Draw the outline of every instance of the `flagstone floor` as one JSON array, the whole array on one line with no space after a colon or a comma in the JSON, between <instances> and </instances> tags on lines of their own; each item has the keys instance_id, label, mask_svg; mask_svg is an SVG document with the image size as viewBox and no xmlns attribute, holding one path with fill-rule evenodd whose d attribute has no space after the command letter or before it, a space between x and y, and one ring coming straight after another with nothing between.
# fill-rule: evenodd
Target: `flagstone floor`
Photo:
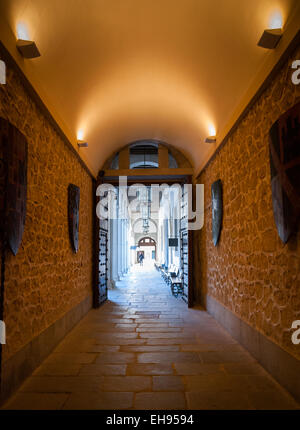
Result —
<instances>
[{"instance_id":1,"label":"flagstone floor","mask_svg":"<svg viewBox=\"0 0 300 430\"><path fill-rule=\"evenodd\" d=\"M99 309L90 311L86 316L66 337L10 400L4 405L4 409L209 409L292 409L300 407L285 390L206 312L198 308L189 309L183 301L172 296L169 290L154 267L138 267L118 283L117 288L109 292L109 300Z\"/></svg>"}]
</instances>

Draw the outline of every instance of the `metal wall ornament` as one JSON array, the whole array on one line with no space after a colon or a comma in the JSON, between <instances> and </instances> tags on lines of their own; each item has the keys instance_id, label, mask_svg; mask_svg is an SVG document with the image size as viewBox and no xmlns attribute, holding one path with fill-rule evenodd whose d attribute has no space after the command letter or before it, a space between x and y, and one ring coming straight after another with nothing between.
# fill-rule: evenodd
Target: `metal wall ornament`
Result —
<instances>
[{"instance_id":1,"label":"metal wall ornament","mask_svg":"<svg viewBox=\"0 0 300 430\"><path fill-rule=\"evenodd\" d=\"M220 179L216 181L211 185L212 205L212 235L214 246L216 246L219 240L221 230L222 226L223 210L223 202L222 187L222 183Z\"/></svg>"},{"instance_id":2,"label":"metal wall ornament","mask_svg":"<svg viewBox=\"0 0 300 430\"><path fill-rule=\"evenodd\" d=\"M69 232L70 240L73 251L77 254L79 247L79 214L80 192L80 188L73 184L69 184L68 189L68 212Z\"/></svg>"},{"instance_id":3,"label":"metal wall ornament","mask_svg":"<svg viewBox=\"0 0 300 430\"><path fill-rule=\"evenodd\" d=\"M274 218L279 236L283 243L287 243L292 233L296 232L300 216L300 102L299 102L278 118L269 130L269 143L272 197Z\"/></svg>"},{"instance_id":4,"label":"metal wall ornament","mask_svg":"<svg viewBox=\"0 0 300 430\"><path fill-rule=\"evenodd\" d=\"M1 221L3 229L2 239L8 246L13 254L16 255L19 249L22 239L25 226L27 195L27 173L28 145L25 136L14 126L5 119L0 118L0 135L1 155L2 159L0 160L2 173L1 175L2 181L1 188L3 188L1 207Z\"/></svg>"}]
</instances>

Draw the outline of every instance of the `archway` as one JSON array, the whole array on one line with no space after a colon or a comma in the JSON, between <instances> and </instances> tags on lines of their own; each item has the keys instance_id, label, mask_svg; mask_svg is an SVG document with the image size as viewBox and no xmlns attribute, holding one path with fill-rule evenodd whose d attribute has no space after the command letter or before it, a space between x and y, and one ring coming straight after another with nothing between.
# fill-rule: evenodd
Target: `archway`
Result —
<instances>
[{"instance_id":1,"label":"archway","mask_svg":"<svg viewBox=\"0 0 300 430\"><path fill-rule=\"evenodd\" d=\"M185 198L184 184L192 183L193 168L185 156L173 147L162 142L147 139L134 142L123 147L119 152L112 155L104 164L103 169L99 173L96 186L104 184L107 188L102 197L107 201L111 188L116 199L117 215L115 219L96 221L95 237L100 237L100 250L96 240L95 297L100 287L108 289L113 288L122 277L137 264L137 255L140 246L149 247L154 246L152 255L157 267L161 267L167 273L174 269L182 278L183 291L182 298L189 306L193 306L193 285L191 265L192 260L191 249L192 236L187 227L187 204L182 204ZM179 186L180 194L180 211L177 210L178 202L171 195L165 198L163 189L175 185ZM124 191L130 210L126 215L120 199ZM158 188L158 207L153 207L154 195ZM96 300L95 306L102 302Z\"/></svg>"},{"instance_id":2,"label":"archway","mask_svg":"<svg viewBox=\"0 0 300 430\"><path fill-rule=\"evenodd\" d=\"M152 238L150 236L146 236L142 238L141 238L138 243L138 249L139 247L140 251L144 251L142 249L143 247L150 248L151 255L151 259L154 260L156 260L156 241ZM148 255L144 255L145 260L146 259L149 259L150 255L148 251ZM154 250L152 249L154 246Z\"/></svg>"}]
</instances>

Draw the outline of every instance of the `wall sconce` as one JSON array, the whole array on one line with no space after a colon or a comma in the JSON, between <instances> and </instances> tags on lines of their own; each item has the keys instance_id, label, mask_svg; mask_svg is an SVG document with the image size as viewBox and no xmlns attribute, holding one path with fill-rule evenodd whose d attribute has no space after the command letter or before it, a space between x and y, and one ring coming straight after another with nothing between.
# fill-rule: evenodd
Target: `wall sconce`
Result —
<instances>
[{"instance_id":1,"label":"wall sconce","mask_svg":"<svg viewBox=\"0 0 300 430\"><path fill-rule=\"evenodd\" d=\"M88 147L88 143L82 140L78 140L77 143L77 144L79 148L84 147Z\"/></svg>"},{"instance_id":2,"label":"wall sconce","mask_svg":"<svg viewBox=\"0 0 300 430\"><path fill-rule=\"evenodd\" d=\"M17 45L16 45L19 52L24 58L29 59L35 58L40 56L41 55L34 41L22 40L24 39L18 39L17 41Z\"/></svg>"},{"instance_id":3,"label":"wall sconce","mask_svg":"<svg viewBox=\"0 0 300 430\"><path fill-rule=\"evenodd\" d=\"M275 49L279 42L281 38L283 33L281 28L278 28L274 29L265 29L258 43L258 46L268 49Z\"/></svg>"},{"instance_id":4,"label":"wall sconce","mask_svg":"<svg viewBox=\"0 0 300 430\"><path fill-rule=\"evenodd\" d=\"M216 136L209 136L205 139L205 143L216 143Z\"/></svg>"}]
</instances>

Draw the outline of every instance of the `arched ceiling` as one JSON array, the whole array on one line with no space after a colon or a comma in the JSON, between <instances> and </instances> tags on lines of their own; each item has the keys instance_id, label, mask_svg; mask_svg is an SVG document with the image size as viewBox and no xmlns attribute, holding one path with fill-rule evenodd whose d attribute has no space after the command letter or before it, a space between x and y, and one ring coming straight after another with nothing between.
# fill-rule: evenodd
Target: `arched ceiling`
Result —
<instances>
[{"instance_id":1,"label":"arched ceiling","mask_svg":"<svg viewBox=\"0 0 300 430\"><path fill-rule=\"evenodd\" d=\"M249 88L268 60L274 63L277 54L258 47L257 43L264 29L269 27L272 17L280 12L284 26L295 14L297 0L91 0L1 0L0 11L15 37L17 25L24 24L29 38L35 41L41 53L41 58L23 61L17 53L10 50L33 84L42 90L44 100L76 147L76 132L81 129L90 147L79 150L93 172L97 172L110 154L129 142L145 138L158 139L169 143L183 151L198 171L205 163L216 147L204 143L205 137L209 135L210 124L216 128L218 139L223 136L239 110Z\"/></svg>"}]
</instances>

